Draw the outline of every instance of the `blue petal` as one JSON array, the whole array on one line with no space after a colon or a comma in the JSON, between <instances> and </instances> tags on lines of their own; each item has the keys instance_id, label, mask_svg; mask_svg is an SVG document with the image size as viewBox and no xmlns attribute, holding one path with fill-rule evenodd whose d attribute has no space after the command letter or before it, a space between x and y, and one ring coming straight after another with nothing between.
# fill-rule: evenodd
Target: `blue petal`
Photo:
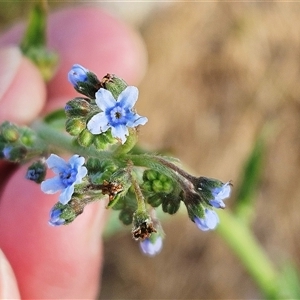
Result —
<instances>
[{"instance_id":1,"label":"blue petal","mask_svg":"<svg viewBox=\"0 0 300 300\"><path fill-rule=\"evenodd\" d=\"M153 242L147 238L143 241L140 242L140 247L144 254L146 254L150 256L153 256L160 252L162 248L162 239L159 235L159 238L158 236L155 242Z\"/></svg>"},{"instance_id":2,"label":"blue petal","mask_svg":"<svg viewBox=\"0 0 300 300\"><path fill-rule=\"evenodd\" d=\"M49 194L53 194L60 190L64 189L65 187L59 177L53 177L55 178L48 179L42 182L41 185L41 189L44 193Z\"/></svg>"},{"instance_id":3,"label":"blue petal","mask_svg":"<svg viewBox=\"0 0 300 300\"><path fill-rule=\"evenodd\" d=\"M85 158L76 154L74 155L69 159L69 163L72 169L77 169L84 164L85 160Z\"/></svg>"},{"instance_id":4,"label":"blue petal","mask_svg":"<svg viewBox=\"0 0 300 300\"><path fill-rule=\"evenodd\" d=\"M126 135L128 135L129 134L128 129L125 125L119 125L111 128L111 132L113 137L118 138L122 141L122 144L124 144L126 140Z\"/></svg>"},{"instance_id":5,"label":"blue petal","mask_svg":"<svg viewBox=\"0 0 300 300\"><path fill-rule=\"evenodd\" d=\"M128 121L126 125L129 127L135 127L139 125L145 125L147 123L148 119L145 117L143 117L135 113L135 114L131 115L133 116Z\"/></svg>"},{"instance_id":6,"label":"blue petal","mask_svg":"<svg viewBox=\"0 0 300 300\"><path fill-rule=\"evenodd\" d=\"M135 104L138 98L138 93L139 93L137 88L133 86L127 86L125 90L123 90L119 96L117 101L119 102L120 106L124 108L125 109L132 109Z\"/></svg>"},{"instance_id":7,"label":"blue petal","mask_svg":"<svg viewBox=\"0 0 300 300\"><path fill-rule=\"evenodd\" d=\"M81 80L81 82L85 82L87 79L87 72L90 70L88 70L82 66L78 64L74 64L68 74L68 79L70 83L74 86L76 86Z\"/></svg>"},{"instance_id":8,"label":"blue petal","mask_svg":"<svg viewBox=\"0 0 300 300\"><path fill-rule=\"evenodd\" d=\"M196 217L194 220L198 228L202 230L203 231L211 230L215 229L217 225L219 222L219 218L217 214L212 210L206 209L205 207L205 213L204 218L202 218Z\"/></svg>"},{"instance_id":9,"label":"blue petal","mask_svg":"<svg viewBox=\"0 0 300 300\"><path fill-rule=\"evenodd\" d=\"M63 204L67 204L71 199L72 195L74 191L74 184L70 186L69 186L63 190L59 197L59 202Z\"/></svg>"},{"instance_id":10,"label":"blue petal","mask_svg":"<svg viewBox=\"0 0 300 300\"><path fill-rule=\"evenodd\" d=\"M58 156L52 153L46 161L48 168L52 169L52 171L56 174L58 174L70 168L69 164L65 162L65 160Z\"/></svg>"},{"instance_id":11,"label":"blue petal","mask_svg":"<svg viewBox=\"0 0 300 300\"><path fill-rule=\"evenodd\" d=\"M87 175L87 171L88 172L86 167L80 167L78 170L78 172L76 176L76 180L75 180L74 184L78 184L82 182L82 179Z\"/></svg>"},{"instance_id":12,"label":"blue petal","mask_svg":"<svg viewBox=\"0 0 300 300\"><path fill-rule=\"evenodd\" d=\"M104 112L100 112L92 117L87 124L87 127L89 131L93 134L101 134L99 133L105 132L111 127L105 113Z\"/></svg>"},{"instance_id":13,"label":"blue petal","mask_svg":"<svg viewBox=\"0 0 300 300\"><path fill-rule=\"evenodd\" d=\"M116 105L116 101L113 96L111 92L105 89L101 88L96 92L95 96L96 98L95 100L98 107L104 112L108 109L113 107Z\"/></svg>"},{"instance_id":14,"label":"blue petal","mask_svg":"<svg viewBox=\"0 0 300 300\"><path fill-rule=\"evenodd\" d=\"M213 199L215 200L210 200L209 202L213 207L218 208L225 208L225 204L222 200L218 199Z\"/></svg>"}]
</instances>

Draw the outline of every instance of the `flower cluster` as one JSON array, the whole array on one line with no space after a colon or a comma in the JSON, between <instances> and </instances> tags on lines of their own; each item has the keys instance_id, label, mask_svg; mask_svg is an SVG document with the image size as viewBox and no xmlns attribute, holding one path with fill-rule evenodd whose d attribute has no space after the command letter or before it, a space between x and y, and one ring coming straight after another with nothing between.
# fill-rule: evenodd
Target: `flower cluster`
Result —
<instances>
[{"instance_id":1,"label":"flower cluster","mask_svg":"<svg viewBox=\"0 0 300 300\"><path fill-rule=\"evenodd\" d=\"M68 75L69 82L82 95L67 102L64 109L66 131L72 136L72 140L52 126L53 115L45 119L43 126L52 132L49 136L27 127L21 127L6 121L0 127L0 158L16 162L26 162L38 157L27 169L26 178L41 185L41 190L48 195L59 192L58 201L51 210L49 223L52 227L70 224L83 212L86 205L100 199L106 199L107 203L106 207L118 212L120 220L126 225L132 225L132 238L139 241L141 250L145 255L153 256L160 252L162 248L164 233L155 213L156 208L161 207L163 212L172 215L178 212L181 205L185 205L190 219L203 231L214 230L219 222L219 218L215 210L225 208L224 200L229 197L231 190L231 182L224 183L216 179L192 176L179 167L176 159L147 153L136 147L138 127L147 123L147 118L139 115L134 109L138 96L138 89L133 86L128 86L124 80L108 73L100 81L95 74L77 63L71 69ZM52 154L46 159L45 154L56 149L65 149L75 152L67 161L56 154ZM47 166L54 173L54 177L45 179Z\"/></svg>"}]
</instances>

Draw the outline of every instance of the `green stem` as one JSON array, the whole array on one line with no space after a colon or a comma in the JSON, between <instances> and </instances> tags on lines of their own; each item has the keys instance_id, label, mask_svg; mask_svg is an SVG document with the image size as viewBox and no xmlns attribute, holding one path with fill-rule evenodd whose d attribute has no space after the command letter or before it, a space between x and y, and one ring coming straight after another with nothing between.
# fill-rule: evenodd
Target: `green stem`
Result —
<instances>
[{"instance_id":1,"label":"green stem","mask_svg":"<svg viewBox=\"0 0 300 300\"><path fill-rule=\"evenodd\" d=\"M41 121L36 121L31 126L35 131L40 138L48 145L52 147L72 153L75 153L84 156L84 157L89 156L95 157L101 159L106 159L111 158L111 153L107 151L102 151L100 152L93 148L85 148L74 144L73 138L70 136L53 128L47 124Z\"/></svg>"},{"instance_id":2,"label":"green stem","mask_svg":"<svg viewBox=\"0 0 300 300\"><path fill-rule=\"evenodd\" d=\"M275 267L259 244L259 243L246 225L242 222L241 222L228 211L220 211L218 214L220 218L220 223L218 226L217 231L243 263L245 267L257 284L267 299L277 299L278 283L277 281L278 275Z\"/></svg>"},{"instance_id":3,"label":"green stem","mask_svg":"<svg viewBox=\"0 0 300 300\"><path fill-rule=\"evenodd\" d=\"M145 200L139 185L137 181L135 173L131 170L129 170L130 178L134 191L136 196L137 204L137 211L142 212L146 212L146 209Z\"/></svg>"},{"instance_id":4,"label":"green stem","mask_svg":"<svg viewBox=\"0 0 300 300\"><path fill-rule=\"evenodd\" d=\"M138 139L137 137L137 133L135 128L129 128L129 135L125 143L121 145L116 148L113 154L113 156L117 157L128 153L136 144Z\"/></svg>"}]
</instances>

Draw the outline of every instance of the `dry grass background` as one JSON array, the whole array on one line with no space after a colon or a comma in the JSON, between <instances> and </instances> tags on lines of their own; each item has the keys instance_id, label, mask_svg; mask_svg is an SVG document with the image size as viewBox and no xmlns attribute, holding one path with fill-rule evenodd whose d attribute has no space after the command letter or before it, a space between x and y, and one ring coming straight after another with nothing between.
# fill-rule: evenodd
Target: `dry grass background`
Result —
<instances>
[{"instance_id":1,"label":"dry grass background","mask_svg":"<svg viewBox=\"0 0 300 300\"><path fill-rule=\"evenodd\" d=\"M140 88L139 112L147 115L149 123L141 129L141 142L153 149L168 149L198 174L239 182L241 169L253 146L254 141L266 123L272 123L268 144L262 181L256 206L253 228L258 238L278 266L291 256L299 268L300 189L299 185L300 149L300 84L300 6L295 3L176 3L155 12L141 28L149 53L149 68ZM144 258L139 252L134 242L129 239L129 234L119 235L106 242L106 250L102 298L155 299L250 299L263 297L224 242L215 233L202 233L186 218L180 216L164 223L166 238L163 252L156 258ZM228 202L230 207L234 201L234 195Z\"/></svg>"},{"instance_id":2,"label":"dry grass background","mask_svg":"<svg viewBox=\"0 0 300 300\"><path fill-rule=\"evenodd\" d=\"M149 52L149 68L141 85L138 111L149 118L149 123L141 129L140 142L151 149L167 149L193 169L194 174L216 177L224 181L231 179L238 184L243 163L251 151L254 141L266 123L272 123L264 165L263 176L256 204L256 213L252 227L263 246L278 266L291 256L300 269L299 213L300 209L300 84L300 6L296 3L274 3L270 2L246 3L186 3L182 2L156 8L139 26ZM135 242L131 240L129 231L112 237L105 242L105 261L100 299L250 299L263 297L259 291L222 239L217 234L200 232L186 217L178 216L163 223L166 235L164 250L155 259L142 256ZM235 204L234 191L232 198L227 202L229 207ZM0 23L4 19L0 12Z\"/></svg>"}]
</instances>

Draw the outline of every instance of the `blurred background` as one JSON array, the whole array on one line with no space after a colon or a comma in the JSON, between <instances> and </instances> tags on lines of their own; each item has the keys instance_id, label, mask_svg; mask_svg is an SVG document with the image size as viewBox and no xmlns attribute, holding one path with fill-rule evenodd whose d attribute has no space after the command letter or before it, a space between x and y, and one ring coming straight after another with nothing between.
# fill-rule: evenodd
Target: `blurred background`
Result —
<instances>
[{"instance_id":1,"label":"blurred background","mask_svg":"<svg viewBox=\"0 0 300 300\"><path fill-rule=\"evenodd\" d=\"M300 267L299 213L300 209L300 84L300 6L296 3L251 2L247 3L141 2L136 3L106 2L88 3L100 6L137 28L143 36L149 55L148 69L140 86L140 99L137 106L140 114L148 117L149 123L141 129L140 143L152 150L164 150L181 159L182 163L190 168L193 174L217 178L225 182L231 180L236 188L240 184L245 164L252 152L256 140L267 125L268 131L262 165L262 172L255 192L254 213L251 226L261 244L278 267L291 259L296 267ZM185 214L163 220L163 226L166 236L162 252L152 259L142 255L136 242L131 239L130 227L105 239L105 261L100 299L245 299L262 298L260 291L221 237L215 232L200 232ZM25 19L32 4L26 1L13 3L0 1L0 29L4 30L17 20ZM55 10L63 6L86 5L85 1L50 2L50 9ZM227 210L235 207L238 196L234 187L232 196L227 202Z\"/></svg>"}]
</instances>

